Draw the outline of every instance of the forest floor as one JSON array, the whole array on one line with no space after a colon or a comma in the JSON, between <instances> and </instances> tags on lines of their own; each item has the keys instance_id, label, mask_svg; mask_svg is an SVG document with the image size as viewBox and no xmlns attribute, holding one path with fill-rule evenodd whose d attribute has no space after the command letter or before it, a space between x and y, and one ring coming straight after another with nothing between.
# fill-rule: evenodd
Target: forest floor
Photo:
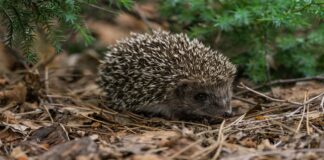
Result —
<instances>
[{"instance_id":1,"label":"forest floor","mask_svg":"<svg viewBox=\"0 0 324 160\"><path fill-rule=\"evenodd\" d=\"M12 51L0 45L0 90L0 160L9 159L25 160L30 159L58 160L63 159L93 160L102 159L132 159L136 160L189 159L227 159L231 160L260 159L324 159L324 77L317 77L274 81L261 86L248 85L247 81L235 85L235 91L232 104L237 115L218 124L209 124L205 122L191 122L166 120L161 118L148 118L129 112L119 112L109 109L104 102L101 91L95 82L100 56L95 49L82 50L82 54L71 54L64 52L56 55L51 47L40 39L37 51L46 52L46 57L41 57L38 63L29 69L15 69L16 63ZM127 14L120 14L113 24L101 21L91 20L87 21L89 28L93 30L99 40L97 44L103 46L114 43L116 39L127 36L130 30L137 31L145 31L148 24L152 28L159 25L132 18ZM143 10L151 12L150 7L144 6Z\"/></svg>"}]
</instances>

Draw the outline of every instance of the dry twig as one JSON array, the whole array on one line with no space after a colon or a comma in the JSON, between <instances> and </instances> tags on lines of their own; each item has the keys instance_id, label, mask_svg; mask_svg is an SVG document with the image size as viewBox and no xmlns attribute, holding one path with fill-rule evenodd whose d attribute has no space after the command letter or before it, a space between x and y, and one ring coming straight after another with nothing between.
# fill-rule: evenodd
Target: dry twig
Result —
<instances>
[{"instance_id":1,"label":"dry twig","mask_svg":"<svg viewBox=\"0 0 324 160\"><path fill-rule=\"evenodd\" d=\"M253 86L253 90L261 89L262 88L271 86L275 85L284 84L294 83L304 81L310 81L315 80L320 81L324 81L324 77L322 76L317 76L313 77L300 78L292 79L283 79L271 81L267 83L254 87ZM237 95L235 96L243 94L248 92L248 90L245 90L238 92L234 95Z\"/></svg>"},{"instance_id":2,"label":"dry twig","mask_svg":"<svg viewBox=\"0 0 324 160\"><path fill-rule=\"evenodd\" d=\"M271 101L279 102L288 103L289 103L297 105L302 105L302 103L292 101L279 99L273 98L268 96L264 94L254 90L248 87L242 83L241 82L241 87L260 96L265 98Z\"/></svg>"}]
</instances>

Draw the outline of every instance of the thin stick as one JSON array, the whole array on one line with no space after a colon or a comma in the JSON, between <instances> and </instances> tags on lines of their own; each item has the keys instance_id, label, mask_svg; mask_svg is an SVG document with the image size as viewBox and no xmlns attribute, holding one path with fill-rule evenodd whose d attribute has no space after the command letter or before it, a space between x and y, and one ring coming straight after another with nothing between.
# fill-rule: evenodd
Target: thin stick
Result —
<instances>
[{"instance_id":1,"label":"thin stick","mask_svg":"<svg viewBox=\"0 0 324 160\"><path fill-rule=\"evenodd\" d=\"M45 85L45 88L46 96L49 92L49 82L51 82L47 79L49 78L48 66L45 66L45 70L44 68L45 72L44 70L45 74L45 77L46 81L44 81ZM49 97L49 98L50 103L54 103L53 102L52 98Z\"/></svg>"},{"instance_id":2,"label":"thin stick","mask_svg":"<svg viewBox=\"0 0 324 160\"><path fill-rule=\"evenodd\" d=\"M245 118L246 114L247 113L244 114L239 117L234 121L225 127L223 128L225 129L229 128L233 125L237 124L243 120Z\"/></svg>"},{"instance_id":3,"label":"thin stick","mask_svg":"<svg viewBox=\"0 0 324 160\"><path fill-rule=\"evenodd\" d=\"M210 150L212 150L219 145L218 144L216 141L215 143L214 143L206 148L194 154L189 158L192 159L200 159L197 157L202 157L210 152Z\"/></svg>"},{"instance_id":4,"label":"thin stick","mask_svg":"<svg viewBox=\"0 0 324 160\"><path fill-rule=\"evenodd\" d=\"M235 96L233 96L233 99L236 99L241 101L244 102L254 105L256 105L258 104L252 101L248 100L247 100L243 98Z\"/></svg>"},{"instance_id":5,"label":"thin stick","mask_svg":"<svg viewBox=\"0 0 324 160\"><path fill-rule=\"evenodd\" d=\"M212 160L216 160L220 154L223 145L222 145L225 139L224 136L223 132L225 121L226 120L224 120L221 125L219 131L218 135L218 139L217 141L219 145L215 154L212 159Z\"/></svg>"},{"instance_id":6,"label":"thin stick","mask_svg":"<svg viewBox=\"0 0 324 160\"><path fill-rule=\"evenodd\" d=\"M2 108L0 108L0 112L1 114L5 112L4 111L8 110L18 105L17 104L16 102L12 102L10 103L4 107Z\"/></svg>"},{"instance_id":7,"label":"thin stick","mask_svg":"<svg viewBox=\"0 0 324 160\"><path fill-rule=\"evenodd\" d=\"M309 122L309 104L306 104L306 110L307 108L306 117L306 125L307 135L310 135L310 131Z\"/></svg>"},{"instance_id":8,"label":"thin stick","mask_svg":"<svg viewBox=\"0 0 324 160\"><path fill-rule=\"evenodd\" d=\"M184 148L172 155L167 159L173 159L177 157L182 154L182 153L186 151L192 147L202 142L203 139L200 139L188 145Z\"/></svg>"},{"instance_id":9,"label":"thin stick","mask_svg":"<svg viewBox=\"0 0 324 160\"><path fill-rule=\"evenodd\" d=\"M287 115L287 117L290 117L294 115L299 112L302 107L303 109L303 106L298 107L295 111L294 111Z\"/></svg>"},{"instance_id":10,"label":"thin stick","mask_svg":"<svg viewBox=\"0 0 324 160\"><path fill-rule=\"evenodd\" d=\"M219 148L221 144L222 142L223 144L223 139L227 139L225 138L223 138L223 130L225 122L225 120L224 120L221 125L219 129L219 131L217 141L216 141L208 147L205 149L193 155L190 159L200 159L207 155L211 152L215 150L218 147ZM220 155L216 153L218 152L217 150L214 156L217 156Z\"/></svg>"},{"instance_id":11,"label":"thin stick","mask_svg":"<svg viewBox=\"0 0 324 160\"><path fill-rule=\"evenodd\" d=\"M310 99L303 103L303 104L307 104L311 102L324 95L324 92L322 92L322 93Z\"/></svg>"},{"instance_id":12,"label":"thin stick","mask_svg":"<svg viewBox=\"0 0 324 160\"><path fill-rule=\"evenodd\" d=\"M235 125L239 123L240 122L245 118L246 114L244 114L239 117L234 121L227 126L223 128L225 129L228 129L229 128L233 125ZM216 129L203 131L196 134L198 136L200 136L208 133L211 134L219 131L219 130L217 127Z\"/></svg>"},{"instance_id":13,"label":"thin stick","mask_svg":"<svg viewBox=\"0 0 324 160\"><path fill-rule=\"evenodd\" d=\"M292 132L294 132L296 131L292 128L280 122L275 120L270 120L275 124L280 125L282 127L287 129Z\"/></svg>"},{"instance_id":14,"label":"thin stick","mask_svg":"<svg viewBox=\"0 0 324 160\"><path fill-rule=\"evenodd\" d=\"M50 119L53 124L54 122L54 120L51 115L47 107L44 103L42 99L41 102L41 107L42 105L49 116Z\"/></svg>"},{"instance_id":15,"label":"thin stick","mask_svg":"<svg viewBox=\"0 0 324 160\"><path fill-rule=\"evenodd\" d=\"M16 113L16 115L22 116L31 115L42 113L44 112L40 109L35 109L35 110L27 112L20 113Z\"/></svg>"},{"instance_id":16,"label":"thin stick","mask_svg":"<svg viewBox=\"0 0 324 160\"><path fill-rule=\"evenodd\" d=\"M61 124L59 124L61 128L62 128L65 133L65 134L67 138L69 142L70 140L69 135L66 129L63 124L59 123Z\"/></svg>"},{"instance_id":17,"label":"thin stick","mask_svg":"<svg viewBox=\"0 0 324 160\"><path fill-rule=\"evenodd\" d=\"M223 127L224 129L225 119L220 126L218 136L217 141L208 147L197 153L196 153L189 158L192 159L199 159L203 157L209 153L211 152L218 147L219 147L220 143L222 139L221 135L222 136ZM217 152L216 153L217 155Z\"/></svg>"},{"instance_id":18,"label":"thin stick","mask_svg":"<svg viewBox=\"0 0 324 160\"><path fill-rule=\"evenodd\" d=\"M285 84L298 82L303 81L309 81L313 80L322 81L324 80L324 77L322 76L316 76L314 77L299 78L293 79L283 79L279 80L271 81L265 84L260 85L253 88L253 90L255 90L265 87L267 87L280 84ZM240 95L245 93L249 91L244 90L239 92L238 92L234 95Z\"/></svg>"},{"instance_id":19,"label":"thin stick","mask_svg":"<svg viewBox=\"0 0 324 160\"><path fill-rule=\"evenodd\" d=\"M303 108L302 116L300 120L296 130L295 133L298 133L300 129L302 122L304 118L306 107L306 105L304 105ZM306 102L307 98L307 93L305 93L304 98L304 102Z\"/></svg>"},{"instance_id":20,"label":"thin stick","mask_svg":"<svg viewBox=\"0 0 324 160\"><path fill-rule=\"evenodd\" d=\"M319 128L312 124L311 124L314 129L321 134L324 134L324 131L320 130Z\"/></svg>"},{"instance_id":21,"label":"thin stick","mask_svg":"<svg viewBox=\"0 0 324 160\"><path fill-rule=\"evenodd\" d=\"M323 114L324 112L324 97L323 95L320 105L322 109Z\"/></svg>"},{"instance_id":22,"label":"thin stick","mask_svg":"<svg viewBox=\"0 0 324 160\"><path fill-rule=\"evenodd\" d=\"M229 160L246 159L252 159L254 157L259 156L272 155L276 154L283 155L291 155L303 152L317 152L321 153L324 152L324 150L321 148L312 148L308 149L295 149L277 150L266 151L256 152L251 152L249 153L236 155L232 156L229 156L225 159Z\"/></svg>"},{"instance_id":23,"label":"thin stick","mask_svg":"<svg viewBox=\"0 0 324 160\"><path fill-rule=\"evenodd\" d=\"M273 98L261 93L250 88L246 86L242 83L241 82L241 86L246 89L256 94L268 99L272 101L279 102L285 102L297 105L302 105L302 103L292 101L279 99Z\"/></svg>"}]
</instances>

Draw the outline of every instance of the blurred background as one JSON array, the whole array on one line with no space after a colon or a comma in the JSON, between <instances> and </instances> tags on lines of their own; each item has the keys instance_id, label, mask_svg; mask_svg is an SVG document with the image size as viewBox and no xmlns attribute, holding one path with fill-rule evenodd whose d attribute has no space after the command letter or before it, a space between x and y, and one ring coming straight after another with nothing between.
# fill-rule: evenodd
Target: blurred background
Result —
<instances>
[{"instance_id":1,"label":"blurred background","mask_svg":"<svg viewBox=\"0 0 324 160\"><path fill-rule=\"evenodd\" d=\"M118 40L127 36L132 32L147 32L160 28L174 32L185 32L192 38L196 38L215 49L219 50L231 59L239 68L238 77L244 79L253 84L261 83L276 79L281 79L316 76L324 74L324 2L320 0L243 0L239 1L223 0L145 0L138 1L132 0L54 0L45 1L31 0L24 1L16 0L5 0L0 2L0 17L1 21L0 36L2 42L0 49L0 71L6 73L26 67L40 66L44 63L53 68L63 66L67 69L71 66L78 66L70 70L71 74L94 75L98 64L108 46L114 44ZM73 81L73 77L68 77L65 70L60 80Z\"/></svg>"}]
</instances>

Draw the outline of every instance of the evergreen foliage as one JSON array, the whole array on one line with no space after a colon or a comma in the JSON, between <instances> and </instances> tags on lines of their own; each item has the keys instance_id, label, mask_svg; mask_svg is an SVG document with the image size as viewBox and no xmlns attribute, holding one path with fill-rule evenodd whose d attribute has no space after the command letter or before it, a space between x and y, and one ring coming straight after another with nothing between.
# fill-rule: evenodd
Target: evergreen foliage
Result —
<instances>
[{"instance_id":1,"label":"evergreen foliage","mask_svg":"<svg viewBox=\"0 0 324 160\"><path fill-rule=\"evenodd\" d=\"M300 76L309 76L322 73L324 72L324 2L319 0L242 0L238 1L228 0L167 0L162 2L161 10L164 16L169 19L173 31L186 32L193 37L197 37L215 47L219 49L232 58L232 60L244 68L244 74L248 76L256 82L261 82L275 78L284 78Z\"/></svg>"},{"instance_id":2,"label":"evergreen foliage","mask_svg":"<svg viewBox=\"0 0 324 160\"><path fill-rule=\"evenodd\" d=\"M5 35L5 42L10 46L21 48L28 57L34 57L31 49L35 36L35 32L38 31L45 32L47 40L51 42L58 52L61 50L62 44L66 37L66 33L76 32L80 34L86 44L90 44L93 40L88 29L83 26L83 21L81 14L85 7L99 2L95 0L0 0L0 19L6 27L7 31L7 35ZM116 6L121 7L130 8L132 1L130 0L118 0L114 2Z\"/></svg>"},{"instance_id":3,"label":"evergreen foliage","mask_svg":"<svg viewBox=\"0 0 324 160\"><path fill-rule=\"evenodd\" d=\"M238 1L228 0L162 0L161 3L161 12L170 22L173 31L182 32L186 32L192 37L196 37L227 54L237 64L243 69L244 74L256 82L261 82L272 79L279 78L285 78L301 76L310 76L324 73L324 2L320 0L242 0ZM96 0L0 0L0 20L6 27L6 31L5 41L8 45L21 48L28 57L35 58L31 50L31 46L35 37L35 32L40 30L45 33L46 37L59 52L63 42L69 33L76 32L82 36L86 44L91 43L93 39L89 32L83 25L82 13L88 11L89 6L102 6L102 4L115 9L128 9L132 6L133 0L118 0L114 1Z\"/></svg>"}]
</instances>

